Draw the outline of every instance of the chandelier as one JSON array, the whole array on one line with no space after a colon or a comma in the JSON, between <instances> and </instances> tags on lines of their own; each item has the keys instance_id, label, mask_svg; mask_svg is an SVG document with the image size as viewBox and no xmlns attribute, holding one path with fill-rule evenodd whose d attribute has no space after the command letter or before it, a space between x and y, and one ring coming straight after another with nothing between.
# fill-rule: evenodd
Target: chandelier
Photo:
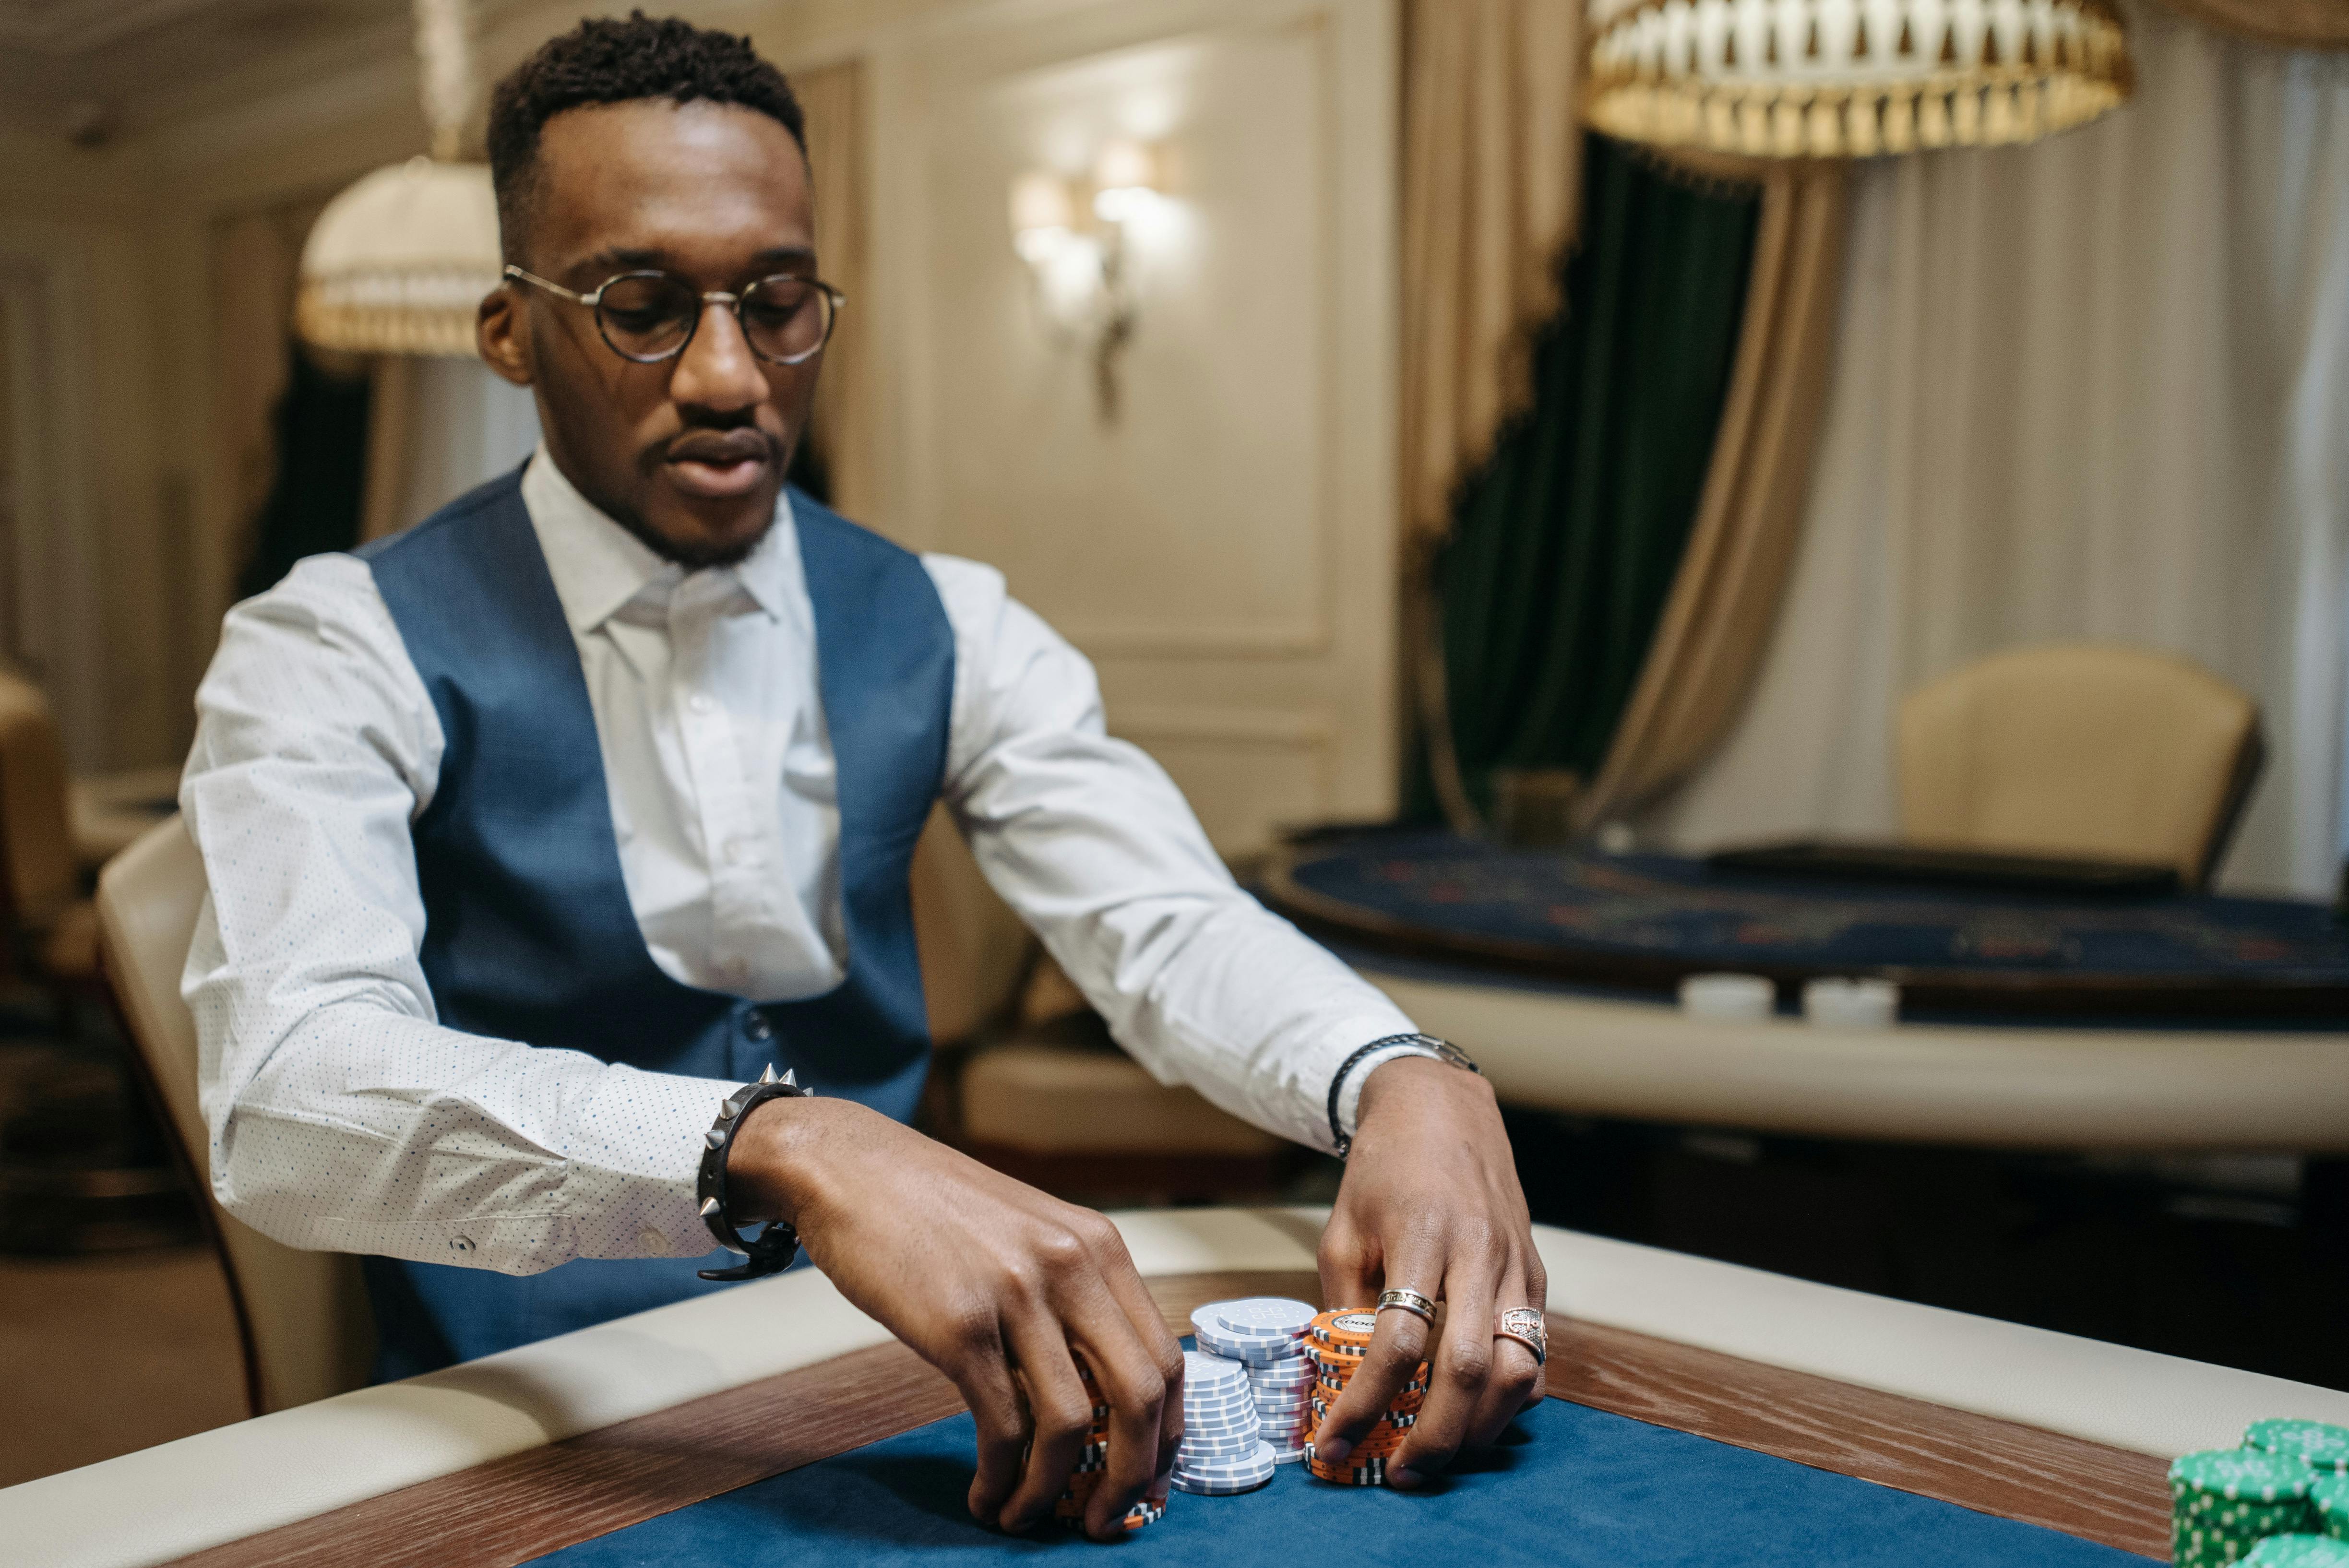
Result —
<instances>
[{"instance_id":1,"label":"chandelier","mask_svg":"<svg viewBox=\"0 0 2349 1568\"><path fill-rule=\"evenodd\" d=\"M1936 148L2026 142L2095 119L2120 104L2130 93L2133 77L2121 21L2108 0L1590 0L1590 75L1585 116L1595 129L1623 139L1753 157L1862 157Z\"/></svg>"},{"instance_id":2,"label":"chandelier","mask_svg":"<svg viewBox=\"0 0 2349 1568\"><path fill-rule=\"evenodd\" d=\"M487 165L458 161L461 129L473 94L465 0L413 0L423 108L431 130L432 153L372 171L334 198L322 211L305 243L295 309L295 329L305 341L323 348L357 353L471 356L476 352L474 325L480 300L501 284L502 259L495 202Z\"/></svg>"}]
</instances>

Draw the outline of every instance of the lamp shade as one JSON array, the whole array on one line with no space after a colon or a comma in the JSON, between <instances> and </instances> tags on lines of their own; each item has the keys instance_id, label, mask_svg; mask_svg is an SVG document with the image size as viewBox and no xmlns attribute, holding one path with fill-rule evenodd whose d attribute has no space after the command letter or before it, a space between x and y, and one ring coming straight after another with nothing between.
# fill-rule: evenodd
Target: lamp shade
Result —
<instances>
[{"instance_id":1,"label":"lamp shade","mask_svg":"<svg viewBox=\"0 0 2349 1568\"><path fill-rule=\"evenodd\" d=\"M478 302L502 282L502 255L496 206L487 166L419 158L376 170L340 193L324 210L308 236L302 257L295 317L299 335L318 346L347 352L473 356Z\"/></svg>"},{"instance_id":2,"label":"lamp shade","mask_svg":"<svg viewBox=\"0 0 2349 1568\"><path fill-rule=\"evenodd\" d=\"M2122 23L2107 0L1590 0L1590 80L1585 116L1597 129L1625 139L1763 158L1868 156L1939 147L2025 142L2096 119L2127 98L2133 82Z\"/></svg>"}]
</instances>

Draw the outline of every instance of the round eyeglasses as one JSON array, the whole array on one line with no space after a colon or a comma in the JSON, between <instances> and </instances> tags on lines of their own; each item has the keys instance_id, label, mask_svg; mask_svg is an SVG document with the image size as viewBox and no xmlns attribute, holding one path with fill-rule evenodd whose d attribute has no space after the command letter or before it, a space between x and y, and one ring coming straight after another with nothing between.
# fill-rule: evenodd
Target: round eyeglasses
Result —
<instances>
[{"instance_id":1,"label":"round eyeglasses","mask_svg":"<svg viewBox=\"0 0 2349 1568\"><path fill-rule=\"evenodd\" d=\"M746 340L757 356L775 364L799 365L815 356L826 345L846 296L825 283L783 273L757 280L738 293L698 290L679 276L658 271L630 272L613 276L591 293L582 294L508 263L503 275L590 307L605 344L625 358L639 363L657 363L679 356L692 338L709 304L722 304L732 307Z\"/></svg>"}]
</instances>

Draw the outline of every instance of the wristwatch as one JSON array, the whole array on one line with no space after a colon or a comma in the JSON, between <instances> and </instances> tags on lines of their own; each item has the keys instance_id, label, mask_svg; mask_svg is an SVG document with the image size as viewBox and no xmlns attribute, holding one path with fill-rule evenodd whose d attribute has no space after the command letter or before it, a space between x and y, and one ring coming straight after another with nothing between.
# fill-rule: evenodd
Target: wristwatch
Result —
<instances>
[{"instance_id":1,"label":"wristwatch","mask_svg":"<svg viewBox=\"0 0 2349 1568\"><path fill-rule=\"evenodd\" d=\"M760 1080L731 1092L722 1102L717 1120L706 1135L698 1174L697 1193L699 1212L709 1231L721 1246L744 1257L745 1263L726 1268L697 1270L700 1279L714 1281L736 1281L762 1277L784 1271L796 1256L800 1244L794 1226L779 1221L768 1222L756 1237L743 1237L732 1217L727 1183L728 1159L735 1135L752 1109L772 1099L812 1096L813 1091L798 1084L794 1071L777 1077L771 1063Z\"/></svg>"},{"instance_id":2,"label":"wristwatch","mask_svg":"<svg viewBox=\"0 0 2349 1568\"><path fill-rule=\"evenodd\" d=\"M1384 1052L1429 1057L1472 1073L1482 1074L1476 1063L1454 1043L1422 1032L1384 1037L1361 1047L1347 1057L1333 1076L1328 1096L1327 1113L1336 1155L1342 1161L1350 1153L1351 1138L1343 1131L1339 1114L1343 1087L1357 1066L1373 1054Z\"/></svg>"}]
</instances>

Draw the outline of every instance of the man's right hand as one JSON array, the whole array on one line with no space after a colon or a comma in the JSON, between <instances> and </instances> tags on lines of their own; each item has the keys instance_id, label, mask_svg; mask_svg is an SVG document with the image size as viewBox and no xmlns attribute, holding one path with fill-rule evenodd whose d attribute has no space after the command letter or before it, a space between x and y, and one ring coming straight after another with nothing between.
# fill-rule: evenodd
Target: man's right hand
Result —
<instances>
[{"instance_id":1,"label":"man's right hand","mask_svg":"<svg viewBox=\"0 0 2349 1568\"><path fill-rule=\"evenodd\" d=\"M1183 1356L1112 1225L1099 1213L1053 1199L850 1100L820 1098L770 1099L738 1130L728 1170L741 1222L779 1218L793 1223L809 1255L846 1297L955 1381L978 1423L978 1470L968 1501L975 1517L1019 1532L1050 1518L1092 1427L1092 1400L1076 1371L1070 1347L1081 1351L1112 1409L1107 1469L1086 1512L1087 1532L1099 1541L1119 1536L1118 1520L1140 1499L1164 1500L1183 1428Z\"/></svg>"}]
</instances>

